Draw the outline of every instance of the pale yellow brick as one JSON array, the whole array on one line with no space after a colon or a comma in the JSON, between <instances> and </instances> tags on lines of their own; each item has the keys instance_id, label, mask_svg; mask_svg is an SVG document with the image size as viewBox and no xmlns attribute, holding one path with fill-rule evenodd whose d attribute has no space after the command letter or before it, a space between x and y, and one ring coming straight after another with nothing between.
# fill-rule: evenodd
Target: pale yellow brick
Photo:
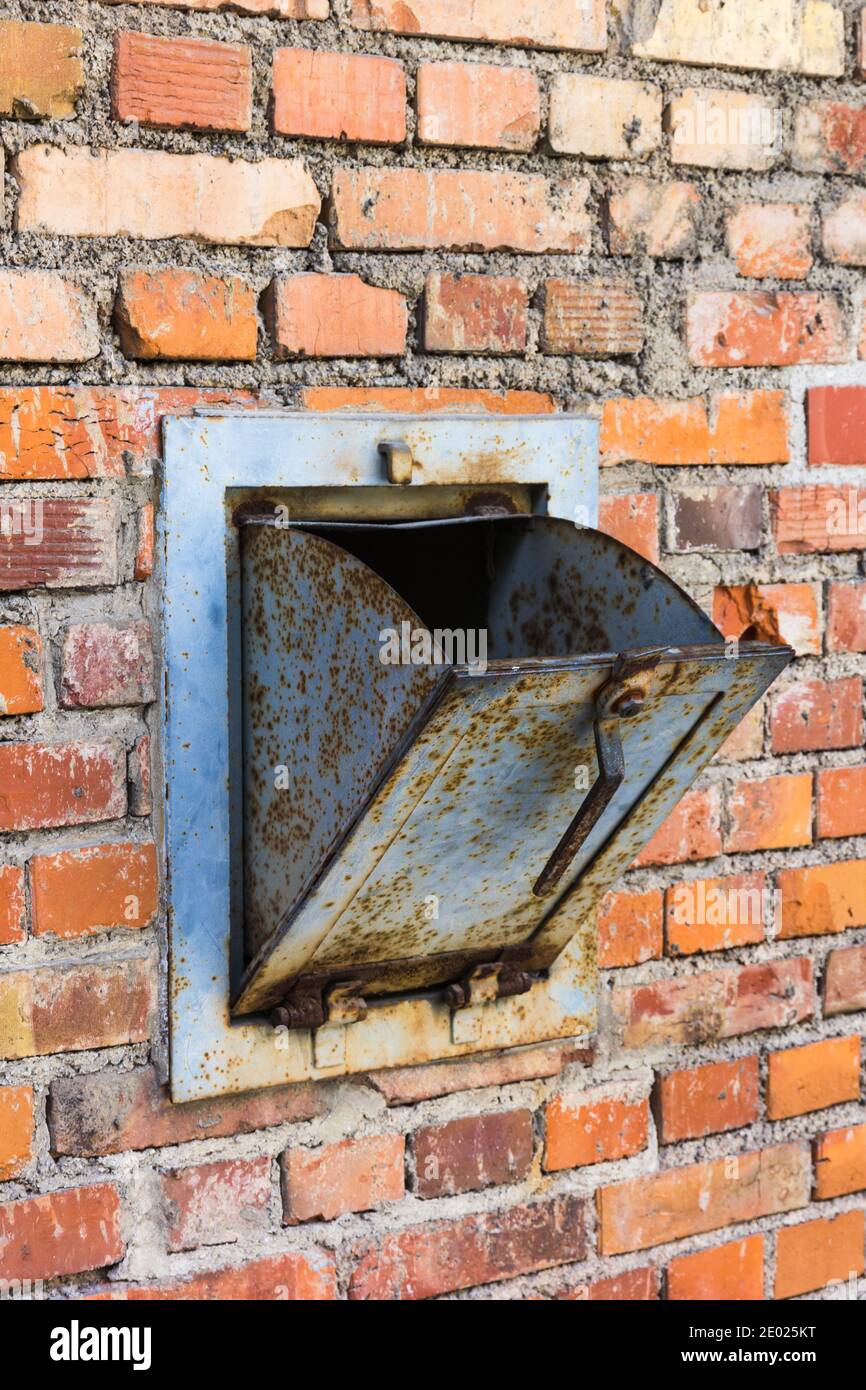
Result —
<instances>
[{"instance_id":1,"label":"pale yellow brick","mask_svg":"<svg viewBox=\"0 0 866 1390\"><path fill-rule=\"evenodd\" d=\"M644 159L659 146L661 139L662 95L660 88L642 82L617 80L579 74L561 74L553 80L549 126L551 147L558 153L582 155L594 159Z\"/></svg>"},{"instance_id":2,"label":"pale yellow brick","mask_svg":"<svg viewBox=\"0 0 866 1390\"><path fill-rule=\"evenodd\" d=\"M772 100L754 92L698 88L687 90L671 101L666 113L666 124L670 134L670 155L672 164L734 170L765 170L771 168L778 156L781 134L780 110Z\"/></svg>"},{"instance_id":3,"label":"pale yellow brick","mask_svg":"<svg viewBox=\"0 0 866 1390\"><path fill-rule=\"evenodd\" d=\"M845 69L844 15L830 0L662 0L650 33L641 21L647 8L641 0L620 0L637 40L631 50L635 56L696 65L751 70L790 71L819 76L841 76Z\"/></svg>"}]
</instances>

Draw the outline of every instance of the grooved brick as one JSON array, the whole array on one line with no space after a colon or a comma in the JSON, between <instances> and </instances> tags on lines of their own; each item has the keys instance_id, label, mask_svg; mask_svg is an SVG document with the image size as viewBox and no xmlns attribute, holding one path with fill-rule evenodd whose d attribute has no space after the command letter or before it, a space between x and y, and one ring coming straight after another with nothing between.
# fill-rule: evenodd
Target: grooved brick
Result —
<instances>
[{"instance_id":1,"label":"grooved brick","mask_svg":"<svg viewBox=\"0 0 866 1390\"><path fill-rule=\"evenodd\" d=\"M794 1143L763 1150L672 1169L599 1190L597 1194L600 1224L600 1250L603 1255L613 1255L643 1249L720 1228L803 1207L809 1203L811 1168L807 1147Z\"/></svg>"},{"instance_id":2,"label":"grooved brick","mask_svg":"<svg viewBox=\"0 0 866 1390\"><path fill-rule=\"evenodd\" d=\"M848 359L848 333L840 302L836 295L811 292L716 291L699 290L688 293L687 342L690 363L699 367L761 367L840 363Z\"/></svg>"},{"instance_id":3,"label":"grooved brick","mask_svg":"<svg viewBox=\"0 0 866 1390\"><path fill-rule=\"evenodd\" d=\"M0 1206L0 1276L4 1279L47 1279L55 1276L97 1269L117 1262L125 1252L120 1233L120 1203L117 1189L108 1183L54 1192L33 1198L10 1202Z\"/></svg>"},{"instance_id":4,"label":"grooved brick","mask_svg":"<svg viewBox=\"0 0 866 1390\"><path fill-rule=\"evenodd\" d=\"M816 1180L815 1195L818 1200L826 1200L866 1189L866 1125L862 1124L829 1132L819 1136L814 1145L815 1174Z\"/></svg>"},{"instance_id":5,"label":"grooved brick","mask_svg":"<svg viewBox=\"0 0 866 1390\"><path fill-rule=\"evenodd\" d=\"M692 1045L719 1040L769 1028L788 1027L813 1015L812 963L804 957L714 971L688 977L663 979L650 984L614 989L611 1006L622 1029L624 1047L634 1049L663 1044Z\"/></svg>"},{"instance_id":6,"label":"grooved brick","mask_svg":"<svg viewBox=\"0 0 866 1390\"><path fill-rule=\"evenodd\" d=\"M602 462L610 464L633 461L664 465L734 464L771 464L788 462L789 455L787 410L785 392L762 390L751 392L714 393L709 399L673 400L647 397L631 398L618 397L605 401L602 414L601 443Z\"/></svg>"},{"instance_id":7,"label":"grooved brick","mask_svg":"<svg viewBox=\"0 0 866 1390\"><path fill-rule=\"evenodd\" d=\"M142 844L108 844L35 856L29 861L34 935L52 934L61 938L74 938L117 928L139 929L150 925L157 911L158 875L155 843Z\"/></svg>"},{"instance_id":8,"label":"grooved brick","mask_svg":"<svg viewBox=\"0 0 866 1390\"><path fill-rule=\"evenodd\" d=\"M61 650L60 701L64 707L106 707L150 703L155 699L155 677L151 627L146 619L125 622L96 622L71 624L64 630Z\"/></svg>"},{"instance_id":9,"label":"grooved brick","mask_svg":"<svg viewBox=\"0 0 866 1390\"><path fill-rule=\"evenodd\" d=\"M455 0L372 0L352 0L350 16L352 25L358 29L377 31L385 30L410 36L421 35L474 42L596 52L604 51L607 41L606 0L587 0L577 8L572 0L549 0L543 5L527 7L516 0L475 0L470 6Z\"/></svg>"},{"instance_id":10,"label":"grooved brick","mask_svg":"<svg viewBox=\"0 0 866 1390\"><path fill-rule=\"evenodd\" d=\"M0 946L19 943L25 939L26 931L26 912L24 872L20 867L12 865L1 865L0 870Z\"/></svg>"},{"instance_id":11,"label":"grooved brick","mask_svg":"<svg viewBox=\"0 0 866 1390\"><path fill-rule=\"evenodd\" d=\"M675 1071L659 1078L654 1099L660 1143L669 1144L741 1128L756 1122L759 1114L759 1059L756 1054L744 1058L707 1064L692 1069Z\"/></svg>"},{"instance_id":12,"label":"grooved brick","mask_svg":"<svg viewBox=\"0 0 866 1390\"><path fill-rule=\"evenodd\" d=\"M0 786L4 787L0 807L0 831L39 829L114 819L123 815L126 809L126 758L122 746L115 742L96 743L54 744L10 743L0 745Z\"/></svg>"},{"instance_id":13,"label":"grooved brick","mask_svg":"<svg viewBox=\"0 0 866 1390\"><path fill-rule=\"evenodd\" d=\"M860 677L844 677L831 681L803 681L790 685L776 696L771 710L771 748L774 753L788 753L813 750L838 749L861 746L864 740L863 707L863 686Z\"/></svg>"},{"instance_id":14,"label":"grooved brick","mask_svg":"<svg viewBox=\"0 0 866 1390\"><path fill-rule=\"evenodd\" d=\"M643 304L632 284L603 280L581 281L554 279L546 281L543 328L544 350L549 353L596 357L612 357L640 353L644 343Z\"/></svg>"},{"instance_id":15,"label":"grooved brick","mask_svg":"<svg viewBox=\"0 0 866 1390\"><path fill-rule=\"evenodd\" d=\"M168 1225L167 1241L169 1250L179 1251L236 1241L245 1237L259 1238L268 1228L268 1208L271 1191L271 1157L262 1157L223 1160L172 1170L162 1175L161 1184Z\"/></svg>"},{"instance_id":16,"label":"grooved brick","mask_svg":"<svg viewBox=\"0 0 866 1390\"><path fill-rule=\"evenodd\" d=\"M612 79L583 73L561 73L554 76L550 95L549 136L551 149L556 153L578 155L591 159L636 161L647 158L662 142L662 93L660 88L644 82Z\"/></svg>"},{"instance_id":17,"label":"grooved brick","mask_svg":"<svg viewBox=\"0 0 866 1390\"><path fill-rule=\"evenodd\" d=\"M815 1220L779 1229L776 1246L776 1271L774 1293L776 1299L789 1298L839 1282L844 1283L864 1272L864 1211L844 1212L835 1218Z\"/></svg>"},{"instance_id":18,"label":"grooved brick","mask_svg":"<svg viewBox=\"0 0 866 1390\"><path fill-rule=\"evenodd\" d=\"M680 259L696 254L701 200L696 185L686 182L664 183L642 178L632 178L609 196L605 208L609 251L613 255L642 253L649 256L667 259Z\"/></svg>"},{"instance_id":19,"label":"grooved brick","mask_svg":"<svg viewBox=\"0 0 866 1390\"><path fill-rule=\"evenodd\" d=\"M287 1252L250 1261L238 1266L194 1274L183 1278L137 1285L123 1284L116 1281L86 1297L99 1301L332 1301L338 1298L334 1256L321 1248L304 1252Z\"/></svg>"},{"instance_id":20,"label":"grooved brick","mask_svg":"<svg viewBox=\"0 0 866 1390\"><path fill-rule=\"evenodd\" d=\"M727 220L727 238L729 252L736 261L739 274L754 278L774 277L782 279L804 279L812 267L810 220L811 210L808 204L766 204L754 203L741 205Z\"/></svg>"},{"instance_id":21,"label":"grooved brick","mask_svg":"<svg viewBox=\"0 0 866 1390\"><path fill-rule=\"evenodd\" d=\"M724 848L727 853L746 853L761 850L790 848L810 844L812 840L812 777L810 773L773 776L760 780L738 782L728 792L728 828L724 836Z\"/></svg>"},{"instance_id":22,"label":"grooved brick","mask_svg":"<svg viewBox=\"0 0 866 1390\"><path fill-rule=\"evenodd\" d=\"M866 765L818 770L816 782L816 799L817 805L816 828L818 838L839 838L866 834Z\"/></svg>"},{"instance_id":23,"label":"grooved brick","mask_svg":"<svg viewBox=\"0 0 866 1390\"><path fill-rule=\"evenodd\" d=\"M490 64L421 63L417 75L418 140L423 144L526 152L533 149L540 130L540 92L537 77L527 69L502 67Z\"/></svg>"},{"instance_id":24,"label":"grooved brick","mask_svg":"<svg viewBox=\"0 0 866 1390\"><path fill-rule=\"evenodd\" d=\"M866 926L866 860L843 860L836 863L782 869L777 876L777 888L782 897L780 939L831 934L851 928Z\"/></svg>"},{"instance_id":25,"label":"grooved brick","mask_svg":"<svg viewBox=\"0 0 866 1390\"><path fill-rule=\"evenodd\" d=\"M715 785L707 788L687 791L673 811L653 836L635 860L635 866L668 865L715 857L721 852L721 799L719 786Z\"/></svg>"},{"instance_id":26,"label":"grooved brick","mask_svg":"<svg viewBox=\"0 0 866 1390\"><path fill-rule=\"evenodd\" d=\"M599 500L598 529L620 541L657 565L659 557L659 497L653 493L602 496Z\"/></svg>"},{"instance_id":27,"label":"grooved brick","mask_svg":"<svg viewBox=\"0 0 866 1390\"><path fill-rule=\"evenodd\" d=\"M284 1224L293 1224L317 1219L329 1221L350 1212L368 1211L404 1196L404 1137L398 1134L383 1134L326 1145L316 1150L292 1149L281 1155L281 1182Z\"/></svg>"},{"instance_id":28,"label":"grooved brick","mask_svg":"<svg viewBox=\"0 0 866 1390\"><path fill-rule=\"evenodd\" d=\"M378 144L400 144L406 137L406 80L403 66L392 59L376 55L342 53L300 48L278 48L274 54L273 73L273 128L277 134L318 139L342 140Z\"/></svg>"},{"instance_id":29,"label":"grooved brick","mask_svg":"<svg viewBox=\"0 0 866 1390\"><path fill-rule=\"evenodd\" d=\"M754 1235L739 1241L673 1259L667 1269L667 1298L672 1301L762 1301L764 1296L764 1238L760 1235Z\"/></svg>"},{"instance_id":30,"label":"grooved brick","mask_svg":"<svg viewBox=\"0 0 866 1390\"><path fill-rule=\"evenodd\" d=\"M586 1247L584 1202L575 1196L560 1196L498 1211L412 1227L357 1245L355 1252L357 1262L349 1282L350 1299L417 1300L514 1277L584 1258Z\"/></svg>"},{"instance_id":31,"label":"grooved brick","mask_svg":"<svg viewBox=\"0 0 866 1390\"><path fill-rule=\"evenodd\" d=\"M866 1009L866 946L855 946L850 948L834 950L828 955L824 978L824 1012L827 1017Z\"/></svg>"},{"instance_id":32,"label":"grooved brick","mask_svg":"<svg viewBox=\"0 0 866 1390\"><path fill-rule=\"evenodd\" d=\"M265 304L277 360L295 357L376 357L399 356L405 350L408 319L406 299L396 291L367 284L358 275L306 273L274 279Z\"/></svg>"},{"instance_id":33,"label":"grooved brick","mask_svg":"<svg viewBox=\"0 0 866 1390\"><path fill-rule=\"evenodd\" d=\"M424 1126L415 1131L411 1141L416 1177L417 1195L422 1198L441 1197L521 1181L529 1172L533 1151L533 1116L530 1110L522 1109L454 1119L445 1123Z\"/></svg>"},{"instance_id":34,"label":"grooved brick","mask_svg":"<svg viewBox=\"0 0 866 1390\"><path fill-rule=\"evenodd\" d=\"M157 150L93 150L75 145L60 149L38 144L19 153L14 164L20 189L16 230L61 236L98 237L126 236L149 240L185 237L214 244L301 247L310 245L321 206L321 197L303 161L267 158L256 163L203 154L178 154Z\"/></svg>"},{"instance_id":35,"label":"grooved brick","mask_svg":"<svg viewBox=\"0 0 866 1390\"><path fill-rule=\"evenodd\" d=\"M770 503L776 547L780 554L803 554L860 550L866 547L866 489L842 486L810 486L802 488L784 488L770 492Z\"/></svg>"},{"instance_id":36,"label":"grooved brick","mask_svg":"<svg viewBox=\"0 0 866 1390\"><path fill-rule=\"evenodd\" d=\"M34 1126L34 1099L32 1086L27 1085L0 1087L0 1182L10 1181L18 1176L30 1162L33 1150Z\"/></svg>"},{"instance_id":37,"label":"grooved brick","mask_svg":"<svg viewBox=\"0 0 866 1390\"><path fill-rule=\"evenodd\" d=\"M666 889L666 937L668 953L674 956L729 949L740 946L759 943L764 939L764 907L765 877L761 872L719 878L686 880Z\"/></svg>"},{"instance_id":38,"label":"grooved brick","mask_svg":"<svg viewBox=\"0 0 866 1390\"><path fill-rule=\"evenodd\" d=\"M55 24L28 23L5 19L0 22L0 116L23 119L66 118L74 116L77 99L85 86L81 55L82 33L77 27Z\"/></svg>"},{"instance_id":39,"label":"grooved brick","mask_svg":"<svg viewBox=\"0 0 866 1390\"><path fill-rule=\"evenodd\" d=\"M148 1040L156 992L151 965L147 960L135 958L108 965L86 965L56 968L49 966L0 974L0 1057L12 1059L127 1045Z\"/></svg>"},{"instance_id":40,"label":"grooved brick","mask_svg":"<svg viewBox=\"0 0 866 1390\"><path fill-rule=\"evenodd\" d=\"M81 287L54 271L37 269L1 269L0 274L0 361L76 363L88 361L100 354L100 340L95 303Z\"/></svg>"},{"instance_id":41,"label":"grooved brick","mask_svg":"<svg viewBox=\"0 0 866 1390\"><path fill-rule=\"evenodd\" d=\"M661 889L652 889L642 893L610 892L602 899L598 916L598 963L601 969L607 969L641 964L648 960L661 958L663 944L663 897Z\"/></svg>"},{"instance_id":42,"label":"grooved brick","mask_svg":"<svg viewBox=\"0 0 866 1390\"><path fill-rule=\"evenodd\" d=\"M114 319L124 356L134 359L186 359L200 361L255 360L257 344L257 326L255 293L251 285L236 277L207 276L184 268L169 267L154 271L121 271L115 307Z\"/></svg>"},{"instance_id":43,"label":"grooved brick","mask_svg":"<svg viewBox=\"0 0 866 1390\"><path fill-rule=\"evenodd\" d=\"M579 178L553 182L537 174L468 170L406 168L336 169L331 196L333 246L347 250L398 250L448 249L479 252L501 250L532 253L588 251L591 225L585 208L589 189L587 180Z\"/></svg>"},{"instance_id":44,"label":"grooved brick","mask_svg":"<svg viewBox=\"0 0 866 1390\"><path fill-rule=\"evenodd\" d=\"M252 56L246 45L221 43L209 39L180 37L164 38L137 32L122 32L116 35L111 89L113 118L122 121L135 121L147 126L219 131L245 131L250 129L252 101Z\"/></svg>"},{"instance_id":45,"label":"grooved brick","mask_svg":"<svg viewBox=\"0 0 866 1390\"><path fill-rule=\"evenodd\" d=\"M547 1173L630 1157L647 1148L649 1108L647 1099L631 1100L623 1097L605 1098L560 1095L553 1098L545 1108L546 1134L543 1167Z\"/></svg>"},{"instance_id":46,"label":"grooved brick","mask_svg":"<svg viewBox=\"0 0 866 1390\"><path fill-rule=\"evenodd\" d=\"M515 277L476 275L452 275L434 271L426 278L423 325L423 344L426 351L493 354L524 353L526 346L528 296L524 284Z\"/></svg>"},{"instance_id":47,"label":"grooved brick","mask_svg":"<svg viewBox=\"0 0 866 1390\"><path fill-rule=\"evenodd\" d=\"M56 588L92 587L115 584L117 580L117 510L115 502L106 498L24 498L16 495L14 499L0 502L0 591L39 587Z\"/></svg>"},{"instance_id":48,"label":"grooved brick","mask_svg":"<svg viewBox=\"0 0 866 1390\"><path fill-rule=\"evenodd\" d=\"M796 1048L770 1052L768 1056L767 1113L769 1120L780 1120L860 1098L860 1038L853 1036L827 1039Z\"/></svg>"},{"instance_id":49,"label":"grooved brick","mask_svg":"<svg viewBox=\"0 0 866 1390\"><path fill-rule=\"evenodd\" d=\"M35 629L23 625L10 624L0 626L0 715L12 716L37 712L43 710L42 667L42 646L40 636Z\"/></svg>"},{"instance_id":50,"label":"grooved brick","mask_svg":"<svg viewBox=\"0 0 866 1390\"><path fill-rule=\"evenodd\" d=\"M51 1084L48 1118L52 1152L56 1155L97 1156L246 1134L277 1125L314 1119L326 1113L323 1088L309 1083L174 1105L151 1065L120 1073L115 1067L87 1075L55 1078Z\"/></svg>"}]
</instances>

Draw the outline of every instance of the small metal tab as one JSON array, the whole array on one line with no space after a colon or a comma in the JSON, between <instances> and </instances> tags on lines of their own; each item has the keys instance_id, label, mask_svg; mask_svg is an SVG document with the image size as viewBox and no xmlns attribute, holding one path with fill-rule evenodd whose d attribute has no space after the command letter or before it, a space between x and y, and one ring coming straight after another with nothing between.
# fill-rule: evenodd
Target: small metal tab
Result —
<instances>
[{"instance_id":1,"label":"small metal tab","mask_svg":"<svg viewBox=\"0 0 866 1390\"><path fill-rule=\"evenodd\" d=\"M407 485L412 482L414 459L410 448L403 441L381 441L378 446L378 452L386 459L388 476L389 480L392 484Z\"/></svg>"},{"instance_id":2,"label":"small metal tab","mask_svg":"<svg viewBox=\"0 0 866 1390\"><path fill-rule=\"evenodd\" d=\"M533 984L532 978L527 972L517 969L510 961L478 965L464 980L449 985L445 991L446 1000L451 1008L455 1010L514 996L528 992Z\"/></svg>"},{"instance_id":3,"label":"small metal tab","mask_svg":"<svg viewBox=\"0 0 866 1390\"><path fill-rule=\"evenodd\" d=\"M360 993L362 986L359 982L335 983L327 991L325 997L325 1012L329 1024L349 1024L361 1021L366 1018L368 1010L367 1002Z\"/></svg>"}]
</instances>

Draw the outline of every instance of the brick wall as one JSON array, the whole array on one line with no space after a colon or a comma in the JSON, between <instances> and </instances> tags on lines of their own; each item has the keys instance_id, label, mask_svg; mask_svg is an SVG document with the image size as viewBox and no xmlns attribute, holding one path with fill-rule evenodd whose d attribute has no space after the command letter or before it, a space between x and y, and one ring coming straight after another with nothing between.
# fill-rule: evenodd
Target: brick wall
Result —
<instances>
[{"instance_id":1,"label":"brick wall","mask_svg":"<svg viewBox=\"0 0 866 1390\"><path fill-rule=\"evenodd\" d=\"M866 645L866 381L862 267L866 264L866 57L857 2L770 0L438 4L430 0L53 0L0 5L0 141L6 168L0 232L0 588L0 831L0 1278L42 1279L52 1297L78 1289L116 1298L555 1298L826 1297L863 1268L866 1149L860 1043L866 1007L866 779L862 683ZM419 410L590 411L602 419L603 527L666 566L733 637L745 631L794 644L798 660L681 805L601 912L602 1027L591 1051L558 1046L173 1108L166 1098L160 979L164 928L156 858L162 800L150 777L160 640L152 576L160 417L208 403ZM718 914L752 892L762 911Z\"/></svg>"}]
</instances>

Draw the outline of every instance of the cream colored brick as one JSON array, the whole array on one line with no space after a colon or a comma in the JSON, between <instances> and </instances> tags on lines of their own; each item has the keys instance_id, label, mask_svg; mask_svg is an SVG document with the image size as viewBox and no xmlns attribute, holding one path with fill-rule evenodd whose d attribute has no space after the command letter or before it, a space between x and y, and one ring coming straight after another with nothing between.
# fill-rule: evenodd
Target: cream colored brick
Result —
<instances>
[{"instance_id":1,"label":"cream colored brick","mask_svg":"<svg viewBox=\"0 0 866 1390\"><path fill-rule=\"evenodd\" d=\"M55 148L39 144L24 151L15 160L15 171L21 190L17 212L18 230L70 236L127 236L151 240L186 237L212 243L299 247L309 245L322 203L315 184L302 160L265 159L255 163L201 154L187 155L131 149L92 151L82 147Z\"/></svg>"},{"instance_id":2,"label":"cream colored brick","mask_svg":"<svg viewBox=\"0 0 866 1390\"><path fill-rule=\"evenodd\" d=\"M660 88L642 82L617 80L577 74L561 74L554 79L551 96L549 129L551 147L558 153L582 155L594 159L644 159L660 145L661 135L662 95Z\"/></svg>"},{"instance_id":3,"label":"cream colored brick","mask_svg":"<svg viewBox=\"0 0 866 1390\"><path fill-rule=\"evenodd\" d=\"M771 168L778 156L781 137L780 109L769 99L752 92L696 88L687 90L671 101L666 113L666 126L670 133L670 155L672 164L736 170L765 170Z\"/></svg>"},{"instance_id":4,"label":"cream colored brick","mask_svg":"<svg viewBox=\"0 0 866 1390\"><path fill-rule=\"evenodd\" d=\"M688 64L751 70L790 71L819 76L841 76L845 69L844 15L830 0L662 0L651 33L641 32L642 0L620 0L636 38L631 50L635 56Z\"/></svg>"}]
</instances>

